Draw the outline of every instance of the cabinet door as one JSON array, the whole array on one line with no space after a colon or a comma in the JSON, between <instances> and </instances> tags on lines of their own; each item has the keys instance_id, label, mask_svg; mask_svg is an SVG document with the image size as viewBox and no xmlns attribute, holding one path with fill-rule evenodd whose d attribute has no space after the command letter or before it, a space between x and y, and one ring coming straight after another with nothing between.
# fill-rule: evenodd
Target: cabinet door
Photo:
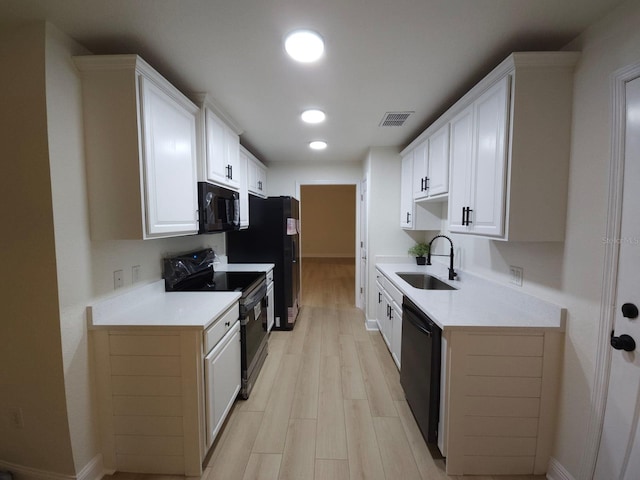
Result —
<instances>
[{"instance_id":1,"label":"cabinet door","mask_svg":"<svg viewBox=\"0 0 640 480\"><path fill-rule=\"evenodd\" d=\"M428 141L425 141L414 150L413 163L413 195L414 199L418 199L426 197L428 193L426 187L427 166L428 156Z\"/></svg>"},{"instance_id":2,"label":"cabinet door","mask_svg":"<svg viewBox=\"0 0 640 480\"><path fill-rule=\"evenodd\" d=\"M401 353L402 331L402 309L393 301L391 308L391 323L392 327L391 340L391 353L394 361L399 369L401 368Z\"/></svg>"},{"instance_id":3,"label":"cabinet door","mask_svg":"<svg viewBox=\"0 0 640 480\"><path fill-rule=\"evenodd\" d=\"M240 185L239 192L240 214L240 229L249 227L249 210L248 187L248 170L250 161L246 154L242 150L239 153L239 181Z\"/></svg>"},{"instance_id":4,"label":"cabinet door","mask_svg":"<svg viewBox=\"0 0 640 480\"><path fill-rule=\"evenodd\" d=\"M267 184L266 186L267 178L267 170L261 165L257 165L257 174L258 172L257 179L258 177L257 186L258 193L260 196L267 197Z\"/></svg>"},{"instance_id":5,"label":"cabinet door","mask_svg":"<svg viewBox=\"0 0 640 480\"><path fill-rule=\"evenodd\" d=\"M462 224L462 216L463 208L469 207L470 198L473 144L473 106L470 106L455 117L450 123L450 146L451 180L448 203L449 207L448 219L450 232L468 232L468 227Z\"/></svg>"},{"instance_id":6,"label":"cabinet door","mask_svg":"<svg viewBox=\"0 0 640 480\"><path fill-rule=\"evenodd\" d=\"M139 76L140 98L140 117L142 128L142 159L145 193L145 238L178 234L189 234L196 233L198 229L197 216L197 189L196 120L196 112L183 104L149 79Z\"/></svg>"},{"instance_id":7,"label":"cabinet door","mask_svg":"<svg viewBox=\"0 0 640 480\"><path fill-rule=\"evenodd\" d=\"M472 231L477 234L493 236L504 236L507 157L507 133L510 86L510 77L506 76L499 82L482 95L474 104L474 148L472 173L471 206L473 211L470 216Z\"/></svg>"},{"instance_id":8,"label":"cabinet door","mask_svg":"<svg viewBox=\"0 0 640 480\"><path fill-rule=\"evenodd\" d=\"M225 132L226 126L212 111L205 107L206 148L206 164L207 180L213 182L226 184L227 180L225 138Z\"/></svg>"},{"instance_id":9,"label":"cabinet door","mask_svg":"<svg viewBox=\"0 0 640 480\"><path fill-rule=\"evenodd\" d=\"M448 192L449 182L449 124L446 124L428 138L428 161L426 179L426 188L429 197L443 194Z\"/></svg>"},{"instance_id":10,"label":"cabinet door","mask_svg":"<svg viewBox=\"0 0 640 480\"><path fill-rule=\"evenodd\" d=\"M205 359L206 397L207 437L207 445L210 446L214 440L241 387L241 361L240 328L238 321L209 354Z\"/></svg>"},{"instance_id":11,"label":"cabinet door","mask_svg":"<svg viewBox=\"0 0 640 480\"><path fill-rule=\"evenodd\" d=\"M274 286L272 281L267 288L267 331L271 331L275 321L275 312L274 305L275 307L274 290Z\"/></svg>"},{"instance_id":12,"label":"cabinet door","mask_svg":"<svg viewBox=\"0 0 640 480\"><path fill-rule=\"evenodd\" d=\"M376 282L377 292L377 307L376 307L378 327L386 343L388 344L388 342L386 334L386 330L388 318L388 314L387 303L384 289Z\"/></svg>"},{"instance_id":13,"label":"cabinet door","mask_svg":"<svg viewBox=\"0 0 640 480\"><path fill-rule=\"evenodd\" d=\"M228 168L225 172L227 178L226 182L230 187L239 188L240 184L239 159L239 136L233 131L225 125L224 131L225 145L225 157Z\"/></svg>"},{"instance_id":14,"label":"cabinet door","mask_svg":"<svg viewBox=\"0 0 640 480\"><path fill-rule=\"evenodd\" d=\"M413 151L402 158L401 176L400 227L407 229L412 229L414 224L414 209L412 185L413 157Z\"/></svg>"}]
</instances>

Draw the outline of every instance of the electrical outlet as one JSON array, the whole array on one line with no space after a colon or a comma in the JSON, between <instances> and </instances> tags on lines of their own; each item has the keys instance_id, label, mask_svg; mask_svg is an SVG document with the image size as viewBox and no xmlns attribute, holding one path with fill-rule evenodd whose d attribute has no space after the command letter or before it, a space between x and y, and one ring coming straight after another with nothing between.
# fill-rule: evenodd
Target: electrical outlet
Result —
<instances>
[{"instance_id":1,"label":"electrical outlet","mask_svg":"<svg viewBox=\"0 0 640 480\"><path fill-rule=\"evenodd\" d=\"M14 428L20 428L18 429L24 428L24 420L22 410L21 408L8 408L8 412L10 423Z\"/></svg>"},{"instance_id":2,"label":"electrical outlet","mask_svg":"<svg viewBox=\"0 0 640 480\"><path fill-rule=\"evenodd\" d=\"M122 287L123 285L123 270L117 270L115 271L114 272L114 289L118 289Z\"/></svg>"},{"instance_id":3,"label":"electrical outlet","mask_svg":"<svg viewBox=\"0 0 640 480\"><path fill-rule=\"evenodd\" d=\"M511 283L518 286L522 286L523 284L523 268L521 267L514 266L510 266L510 283Z\"/></svg>"},{"instance_id":4,"label":"electrical outlet","mask_svg":"<svg viewBox=\"0 0 640 480\"><path fill-rule=\"evenodd\" d=\"M132 283L135 283L139 281L140 280L141 266L139 265L136 265L132 266Z\"/></svg>"}]
</instances>

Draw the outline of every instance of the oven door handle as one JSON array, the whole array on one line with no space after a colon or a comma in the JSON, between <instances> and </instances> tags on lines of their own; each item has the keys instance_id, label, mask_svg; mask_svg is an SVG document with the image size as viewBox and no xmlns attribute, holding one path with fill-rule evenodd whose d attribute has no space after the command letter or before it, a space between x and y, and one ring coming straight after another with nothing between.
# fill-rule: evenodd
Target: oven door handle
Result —
<instances>
[{"instance_id":1,"label":"oven door handle","mask_svg":"<svg viewBox=\"0 0 640 480\"><path fill-rule=\"evenodd\" d=\"M256 305L261 302L266 295L267 288L266 287L266 282L265 282L249 296L244 299L244 305L241 304L241 310L248 311Z\"/></svg>"}]
</instances>

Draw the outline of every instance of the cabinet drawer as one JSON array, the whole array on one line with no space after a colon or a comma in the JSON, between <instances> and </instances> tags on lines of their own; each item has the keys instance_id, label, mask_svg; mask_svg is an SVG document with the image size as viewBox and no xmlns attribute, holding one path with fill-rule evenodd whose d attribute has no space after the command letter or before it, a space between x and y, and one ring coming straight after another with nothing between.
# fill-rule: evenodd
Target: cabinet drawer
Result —
<instances>
[{"instance_id":1,"label":"cabinet drawer","mask_svg":"<svg viewBox=\"0 0 640 480\"><path fill-rule=\"evenodd\" d=\"M235 323L239 318L239 304L236 303L217 319L214 324L207 329L204 333L204 348L205 354L209 352Z\"/></svg>"},{"instance_id":2,"label":"cabinet drawer","mask_svg":"<svg viewBox=\"0 0 640 480\"><path fill-rule=\"evenodd\" d=\"M387 292L393 301L400 307L402 306L403 295L398 288L393 285L390 280L383 276L382 279L382 283L383 287Z\"/></svg>"}]
</instances>

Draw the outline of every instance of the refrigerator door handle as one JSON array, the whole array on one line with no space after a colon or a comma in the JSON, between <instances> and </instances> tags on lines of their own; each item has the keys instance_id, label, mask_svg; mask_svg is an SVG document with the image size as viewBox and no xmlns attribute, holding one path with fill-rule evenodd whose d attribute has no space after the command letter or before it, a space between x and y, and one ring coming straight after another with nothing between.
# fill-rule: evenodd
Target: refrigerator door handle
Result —
<instances>
[{"instance_id":1,"label":"refrigerator door handle","mask_svg":"<svg viewBox=\"0 0 640 480\"><path fill-rule=\"evenodd\" d=\"M295 240L292 239L292 248L293 246L292 253L292 263L297 263L297 257L296 252L297 254L296 244Z\"/></svg>"}]
</instances>

